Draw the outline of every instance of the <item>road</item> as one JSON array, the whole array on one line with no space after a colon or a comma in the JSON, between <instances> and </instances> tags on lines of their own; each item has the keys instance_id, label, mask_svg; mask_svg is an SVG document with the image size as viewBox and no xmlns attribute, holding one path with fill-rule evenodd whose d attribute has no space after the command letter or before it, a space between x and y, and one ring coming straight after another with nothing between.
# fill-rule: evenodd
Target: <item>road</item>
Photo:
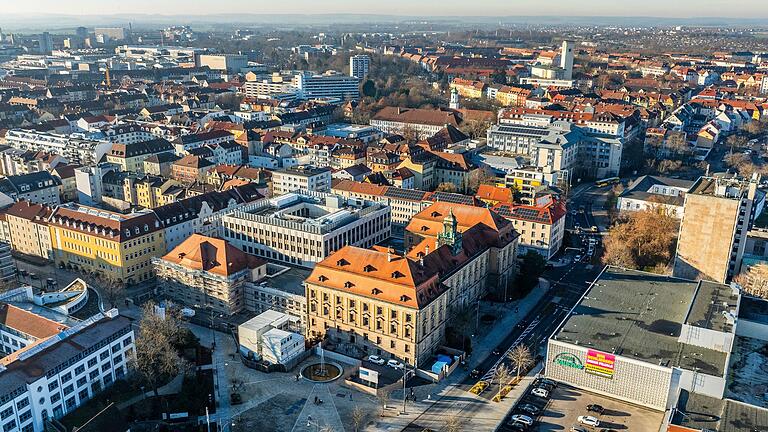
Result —
<instances>
[{"instance_id":1,"label":"road","mask_svg":"<svg viewBox=\"0 0 768 432\"><path fill-rule=\"evenodd\" d=\"M548 269L543 276L549 283L549 290L516 327L512 329L495 350L498 354L491 354L483 360L478 368L484 375L484 380L493 374L493 369L502 362L514 370L504 354L519 344L526 345L535 356L545 357L547 339L579 300L590 284L597 276L602 268L598 261L599 251L591 261L573 262L574 252L563 254L570 264ZM475 398L467 397L467 392L478 382L478 378L468 377L442 397L407 427L403 431L420 430L432 423L437 425L454 415L464 419L480 416L490 400L496 394L497 386L493 384L481 394L480 402ZM603 209L610 187L598 188L591 184L583 184L573 189L568 204L569 209L583 207L583 211L568 215L567 225L570 229L577 223L583 227L597 226L603 229L608 225L607 212ZM593 234L575 234L574 242L580 245L585 237Z\"/></svg>"}]
</instances>

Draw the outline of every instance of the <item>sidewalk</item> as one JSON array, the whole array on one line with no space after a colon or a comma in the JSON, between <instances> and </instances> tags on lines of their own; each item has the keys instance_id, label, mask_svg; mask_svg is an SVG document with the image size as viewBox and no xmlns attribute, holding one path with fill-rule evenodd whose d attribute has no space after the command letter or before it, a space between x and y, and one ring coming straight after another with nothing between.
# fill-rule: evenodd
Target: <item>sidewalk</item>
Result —
<instances>
[{"instance_id":1,"label":"sidewalk","mask_svg":"<svg viewBox=\"0 0 768 432\"><path fill-rule=\"evenodd\" d=\"M181 392L184 375L183 373L176 376L176 377L167 384L158 389L158 396L177 394ZM154 392L153 390L149 390L117 405L118 409L124 409L146 398L155 396Z\"/></svg>"},{"instance_id":2,"label":"sidewalk","mask_svg":"<svg viewBox=\"0 0 768 432\"><path fill-rule=\"evenodd\" d=\"M473 341L473 355L467 359L468 367L464 369L460 368L442 382L413 389L418 402L408 402L407 407L408 414L381 418L368 430L383 431L401 430L414 421L420 428L441 429L446 419L455 415L463 420L462 430L494 430L513 406L517 398L508 396L497 403L466 391L459 387L473 369L479 366L485 359L508 335L510 330L534 308L549 289L549 282L540 278L540 285L525 298L510 306L509 313L496 322L492 330L482 337ZM401 411L402 390L392 392L391 400L398 407L396 411ZM522 384L515 387L512 394L519 388L526 387ZM516 306L519 312L513 312ZM483 415L476 415L481 410Z\"/></svg>"}]
</instances>

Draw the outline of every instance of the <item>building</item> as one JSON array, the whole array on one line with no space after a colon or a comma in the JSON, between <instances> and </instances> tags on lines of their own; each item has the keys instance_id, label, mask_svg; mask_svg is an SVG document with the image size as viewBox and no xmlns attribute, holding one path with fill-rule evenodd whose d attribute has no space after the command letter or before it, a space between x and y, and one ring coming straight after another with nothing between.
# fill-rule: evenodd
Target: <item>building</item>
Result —
<instances>
[{"instance_id":1,"label":"building","mask_svg":"<svg viewBox=\"0 0 768 432\"><path fill-rule=\"evenodd\" d=\"M51 54L53 47L53 42L52 35L48 32L44 32L40 35L39 44L39 50L40 54L44 55Z\"/></svg>"},{"instance_id":2,"label":"building","mask_svg":"<svg viewBox=\"0 0 768 432\"><path fill-rule=\"evenodd\" d=\"M350 77L355 77L361 80L367 77L370 66L371 58L367 55L355 55L350 57L349 61L350 73Z\"/></svg>"},{"instance_id":3,"label":"building","mask_svg":"<svg viewBox=\"0 0 768 432\"><path fill-rule=\"evenodd\" d=\"M673 271L674 276L689 279L702 279L725 283L739 272L746 243L746 236L758 212L758 178L747 181L736 178L712 177L701 177L693 185L684 197L683 212Z\"/></svg>"},{"instance_id":4,"label":"building","mask_svg":"<svg viewBox=\"0 0 768 432\"><path fill-rule=\"evenodd\" d=\"M93 140L84 138L77 134L66 135L22 129L12 129L7 132L5 138L7 145L18 149L40 151L61 155L71 163L76 163L82 165L91 165L97 163L109 150L112 144L108 141Z\"/></svg>"},{"instance_id":5,"label":"building","mask_svg":"<svg viewBox=\"0 0 768 432\"><path fill-rule=\"evenodd\" d=\"M0 303L0 321L4 336L10 332L30 342L0 360L0 411L6 431L42 432L47 429L47 419L59 419L72 412L101 391L128 374L128 363L135 351L135 338L130 319L118 315L116 308L68 326L40 315L28 312L5 303Z\"/></svg>"},{"instance_id":6,"label":"building","mask_svg":"<svg viewBox=\"0 0 768 432\"><path fill-rule=\"evenodd\" d=\"M534 205L517 205L507 202L500 202L494 205L491 209L503 217L511 221L516 231L519 235L518 254L523 255L530 251L538 253L546 259L551 258L562 248L566 225L566 206L564 201L553 195L545 195L535 201Z\"/></svg>"},{"instance_id":7,"label":"building","mask_svg":"<svg viewBox=\"0 0 768 432\"><path fill-rule=\"evenodd\" d=\"M301 165L278 170L272 171L272 181L273 195L280 195L299 190L306 190L315 192L329 192L331 187L332 171L329 167L320 167Z\"/></svg>"},{"instance_id":8,"label":"building","mask_svg":"<svg viewBox=\"0 0 768 432\"><path fill-rule=\"evenodd\" d=\"M120 27L96 27L93 32L95 36L99 37L100 36L106 40L121 41L125 40L128 34L127 29Z\"/></svg>"},{"instance_id":9,"label":"building","mask_svg":"<svg viewBox=\"0 0 768 432\"><path fill-rule=\"evenodd\" d=\"M507 266L514 275L514 258L501 258L509 253L515 255L516 236L511 228L503 234L479 222L467 230L460 230L455 216L449 210L438 224L442 227L437 239L427 240L403 256L383 248L366 249L350 246L344 247L318 264L306 282L306 296L308 303L308 338L326 339L326 347L357 356L372 354L399 359L411 365L425 364L444 341L446 328L455 314L475 304L488 288L506 282L493 276L507 272L498 266Z\"/></svg>"},{"instance_id":10,"label":"building","mask_svg":"<svg viewBox=\"0 0 768 432\"><path fill-rule=\"evenodd\" d=\"M683 280L667 276L607 266L593 283L582 298L549 338L545 372L548 377L575 387L615 399L661 411L667 410L675 405L682 390L722 400L726 389L727 370L738 327L736 322L741 298L736 288L711 282Z\"/></svg>"},{"instance_id":11,"label":"building","mask_svg":"<svg viewBox=\"0 0 768 432\"><path fill-rule=\"evenodd\" d=\"M52 212L51 208L42 204L35 204L23 199L5 210L5 220L8 225L10 236L10 244L14 251L24 254L49 260L53 259L50 231L47 221Z\"/></svg>"},{"instance_id":12,"label":"building","mask_svg":"<svg viewBox=\"0 0 768 432\"><path fill-rule=\"evenodd\" d=\"M572 41L564 40L562 43L560 58L560 67L562 70L562 80L573 80L573 74L574 56L573 47L574 45Z\"/></svg>"},{"instance_id":13,"label":"building","mask_svg":"<svg viewBox=\"0 0 768 432\"><path fill-rule=\"evenodd\" d=\"M48 220L51 232L51 242L56 265L100 275L113 282L131 285L148 280L154 276L150 258L163 255L166 250L161 222L152 211L144 211L127 214L116 213L72 203L67 203L56 208Z\"/></svg>"},{"instance_id":14,"label":"building","mask_svg":"<svg viewBox=\"0 0 768 432\"><path fill-rule=\"evenodd\" d=\"M305 296L304 280L309 276L310 270L305 268L284 266L270 262L267 266L267 274L265 278L255 283L247 282L244 288L244 307L248 312L259 314L270 311L285 314L291 317L296 324L296 332L304 334L307 324L307 304Z\"/></svg>"},{"instance_id":15,"label":"building","mask_svg":"<svg viewBox=\"0 0 768 432\"><path fill-rule=\"evenodd\" d=\"M619 196L617 202L617 209L621 211L642 211L653 208L658 209L664 209L667 214L682 220L685 195L694 183L693 181L656 176L645 175L640 177L630 184Z\"/></svg>"},{"instance_id":16,"label":"building","mask_svg":"<svg viewBox=\"0 0 768 432\"><path fill-rule=\"evenodd\" d=\"M17 270L15 258L11 255L11 245L3 241L0 241L0 281L15 281L17 277Z\"/></svg>"},{"instance_id":17,"label":"building","mask_svg":"<svg viewBox=\"0 0 768 432\"><path fill-rule=\"evenodd\" d=\"M174 147L170 142L164 139L151 139L153 140L135 142L130 144L114 143L106 154L106 161L119 166L120 170L125 172L144 173L144 161L152 156L157 156L158 160L163 155L172 155L174 152Z\"/></svg>"},{"instance_id":18,"label":"building","mask_svg":"<svg viewBox=\"0 0 768 432\"><path fill-rule=\"evenodd\" d=\"M189 154L171 164L171 178L180 182L185 183L204 182L208 171L214 168L215 164L204 157Z\"/></svg>"},{"instance_id":19,"label":"building","mask_svg":"<svg viewBox=\"0 0 768 432\"><path fill-rule=\"evenodd\" d=\"M16 175L10 176L0 179L0 191L9 197L14 200L24 200L40 204L44 204L52 206L58 205L60 201L59 189L61 185L57 178L53 176L47 171L41 171L28 174Z\"/></svg>"},{"instance_id":20,"label":"building","mask_svg":"<svg viewBox=\"0 0 768 432\"><path fill-rule=\"evenodd\" d=\"M351 199L320 192L298 191L268 199L262 199L229 213L222 218L223 238L245 252L270 260L303 267L311 267L335 251L346 245L369 247L387 239L390 234L390 207L381 204L358 199Z\"/></svg>"},{"instance_id":21,"label":"building","mask_svg":"<svg viewBox=\"0 0 768 432\"><path fill-rule=\"evenodd\" d=\"M247 357L265 361L270 364L293 364L305 350L305 339L300 333L297 318L279 312L268 310L238 326L238 340L241 354Z\"/></svg>"},{"instance_id":22,"label":"building","mask_svg":"<svg viewBox=\"0 0 768 432\"><path fill-rule=\"evenodd\" d=\"M344 75L333 71L329 71L323 74L317 74L307 71L302 71L294 76L292 84L298 91L299 96L306 99L315 99L332 98L342 100L354 100L359 99L359 89L360 77Z\"/></svg>"},{"instance_id":23,"label":"building","mask_svg":"<svg viewBox=\"0 0 768 432\"><path fill-rule=\"evenodd\" d=\"M247 55L235 54L201 54L197 56L197 66L200 67L208 66L212 70L223 71L234 74L240 73L240 71L247 68L248 64L248 59Z\"/></svg>"},{"instance_id":24,"label":"building","mask_svg":"<svg viewBox=\"0 0 768 432\"><path fill-rule=\"evenodd\" d=\"M160 285L161 295L175 303L200 309L209 309L212 314L229 316L243 310L244 302L244 286L246 282L256 282L266 276L266 261L243 252L222 239L193 234L166 255L151 260Z\"/></svg>"},{"instance_id":25,"label":"building","mask_svg":"<svg viewBox=\"0 0 768 432\"><path fill-rule=\"evenodd\" d=\"M461 117L454 111L449 111L437 109L416 109L396 107L385 107L376 113L370 121L370 125L376 127L387 134L403 134L412 129L417 135L417 139L425 139L433 136L448 125L458 128L461 122Z\"/></svg>"}]
</instances>

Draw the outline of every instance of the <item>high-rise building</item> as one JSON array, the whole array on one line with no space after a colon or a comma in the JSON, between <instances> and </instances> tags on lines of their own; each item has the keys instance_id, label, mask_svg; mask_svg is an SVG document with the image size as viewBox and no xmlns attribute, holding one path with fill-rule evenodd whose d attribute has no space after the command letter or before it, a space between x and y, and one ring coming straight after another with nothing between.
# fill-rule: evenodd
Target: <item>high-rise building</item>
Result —
<instances>
[{"instance_id":1,"label":"high-rise building","mask_svg":"<svg viewBox=\"0 0 768 432\"><path fill-rule=\"evenodd\" d=\"M757 205L756 200L759 175L748 181L737 178L713 177L703 177L697 180L686 195L673 272L673 276L689 279L701 279L725 283L739 272L745 248L747 234L752 224Z\"/></svg>"},{"instance_id":2,"label":"high-rise building","mask_svg":"<svg viewBox=\"0 0 768 432\"><path fill-rule=\"evenodd\" d=\"M88 37L88 31L86 27L77 27L75 33L78 38L80 38L84 39Z\"/></svg>"},{"instance_id":3,"label":"high-rise building","mask_svg":"<svg viewBox=\"0 0 768 432\"><path fill-rule=\"evenodd\" d=\"M52 38L49 32L43 32L40 37L39 42L39 50L41 54L50 54L53 48L53 43Z\"/></svg>"},{"instance_id":4,"label":"high-rise building","mask_svg":"<svg viewBox=\"0 0 768 432\"><path fill-rule=\"evenodd\" d=\"M560 60L560 66L563 71L563 80L571 80L573 73L574 56L573 49L573 42L566 40L562 44Z\"/></svg>"},{"instance_id":5,"label":"high-rise building","mask_svg":"<svg viewBox=\"0 0 768 432\"><path fill-rule=\"evenodd\" d=\"M356 77L360 79L364 79L367 75L369 70L370 64L370 57L366 55L357 55L350 57L350 77Z\"/></svg>"},{"instance_id":6,"label":"high-rise building","mask_svg":"<svg viewBox=\"0 0 768 432\"><path fill-rule=\"evenodd\" d=\"M324 98L336 98L344 100L347 99L355 100L359 98L359 85L360 79L356 77L351 77L335 72L330 71L323 74L314 74L311 72L305 71L295 75L292 82L293 86L298 89L300 96L307 99Z\"/></svg>"}]
</instances>

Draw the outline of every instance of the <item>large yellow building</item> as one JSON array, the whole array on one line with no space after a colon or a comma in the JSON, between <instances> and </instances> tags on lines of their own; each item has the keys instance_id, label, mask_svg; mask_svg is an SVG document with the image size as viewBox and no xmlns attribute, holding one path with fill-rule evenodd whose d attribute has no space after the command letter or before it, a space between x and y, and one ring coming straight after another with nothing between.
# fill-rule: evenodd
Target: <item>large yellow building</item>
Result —
<instances>
[{"instance_id":1,"label":"large yellow building","mask_svg":"<svg viewBox=\"0 0 768 432\"><path fill-rule=\"evenodd\" d=\"M54 211L49 220L53 257L57 265L84 270L118 283L132 285L149 279L154 275L150 258L162 256L166 250L161 222L153 212L145 211L125 215L71 203L60 206Z\"/></svg>"}]
</instances>

